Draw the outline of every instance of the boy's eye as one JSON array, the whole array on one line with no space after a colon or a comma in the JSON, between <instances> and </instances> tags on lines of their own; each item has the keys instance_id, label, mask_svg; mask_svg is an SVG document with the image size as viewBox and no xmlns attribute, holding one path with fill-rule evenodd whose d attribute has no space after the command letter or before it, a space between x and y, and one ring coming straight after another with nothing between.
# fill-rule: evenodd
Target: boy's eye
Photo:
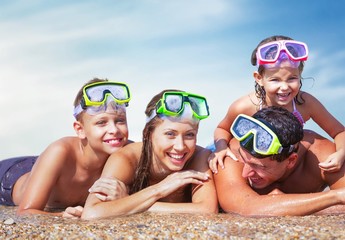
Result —
<instances>
[{"instance_id":1,"label":"boy's eye","mask_svg":"<svg viewBox=\"0 0 345 240\"><path fill-rule=\"evenodd\" d=\"M98 125L102 125L106 124L106 121L102 120L103 121L97 121L96 124Z\"/></svg>"},{"instance_id":2,"label":"boy's eye","mask_svg":"<svg viewBox=\"0 0 345 240\"><path fill-rule=\"evenodd\" d=\"M116 119L115 122L116 123L120 123L121 124L122 123L126 123L126 119L122 118L118 118L120 119Z\"/></svg>"}]
</instances>

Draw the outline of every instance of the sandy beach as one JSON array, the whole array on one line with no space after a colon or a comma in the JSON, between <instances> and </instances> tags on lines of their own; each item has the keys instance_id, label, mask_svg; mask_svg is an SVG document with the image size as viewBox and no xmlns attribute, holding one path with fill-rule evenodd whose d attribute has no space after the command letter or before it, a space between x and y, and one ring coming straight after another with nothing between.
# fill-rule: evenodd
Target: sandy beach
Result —
<instances>
[{"instance_id":1,"label":"sandy beach","mask_svg":"<svg viewBox=\"0 0 345 240\"><path fill-rule=\"evenodd\" d=\"M56 217L37 215L33 216L19 217L15 215L15 208L0 206L0 239L345 239L345 215L331 215L296 217L245 217L229 214L194 215L196 214L159 214L145 213L94 221L86 221L67 219Z\"/></svg>"}]
</instances>

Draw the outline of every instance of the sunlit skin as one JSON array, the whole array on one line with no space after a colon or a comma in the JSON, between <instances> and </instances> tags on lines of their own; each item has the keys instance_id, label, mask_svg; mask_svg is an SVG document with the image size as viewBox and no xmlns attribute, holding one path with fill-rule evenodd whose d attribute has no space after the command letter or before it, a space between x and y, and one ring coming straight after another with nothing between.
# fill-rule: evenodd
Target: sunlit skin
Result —
<instances>
[{"instance_id":1,"label":"sunlit skin","mask_svg":"<svg viewBox=\"0 0 345 240\"><path fill-rule=\"evenodd\" d=\"M155 146L154 151L154 165L155 169L168 173L176 171L182 170L186 163L191 157L195 150L196 146L196 139L198 130L198 126L197 122L193 121L172 121L167 118L158 126L157 126L152 135L152 144Z\"/></svg>"},{"instance_id":2,"label":"sunlit skin","mask_svg":"<svg viewBox=\"0 0 345 240\"><path fill-rule=\"evenodd\" d=\"M100 176L105 163L110 154L115 152L130 142L128 139L128 131L125 110L120 108L116 111L112 110L94 115L90 115L86 112L81 113L79 120L74 122L73 125L77 135L76 137L65 137L60 139L49 145L47 149L41 153L32 170L32 171L20 177L14 186L13 195L13 199L18 208L18 214L32 213L49 214L67 217L78 217L82 213L77 211L77 208L68 208L70 212L66 216L64 212L49 213L44 211L44 207L51 208L65 208L71 206L83 206L88 195L88 190L92 185Z\"/></svg>"},{"instance_id":3,"label":"sunlit skin","mask_svg":"<svg viewBox=\"0 0 345 240\"><path fill-rule=\"evenodd\" d=\"M86 113L84 115L83 122L81 123L84 127L84 131L86 136L88 140L88 144L96 151L104 152L105 154L109 155L125 145L128 140L128 130L127 123L126 114L123 110L119 110L111 113L107 112L98 114L93 116Z\"/></svg>"},{"instance_id":4,"label":"sunlit skin","mask_svg":"<svg viewBox=\"0 0 345 240\"><path fill-rule=\"evenodd\" d=\"M208 150L196 145L198 126L198 122L190 118L178 118L161 116L161 118L152 131L150 138L152 147L152 163L148 178L148 186L135 193L109 201L104 202L96 198L92 192L89 196L82 214L82 219L92 219L132 214L145 211L158 212L167 212L174 213L178 212L211 213L218 212L216 192L211 172L207 164L207 158L210 153ZM143 143L138 142L129 145L111 155L106 164L103 170L102 177L114 178L121 182L129 189L132 184L141 158Z\"/></svg>"},{"instance_id":5,"label":"sunlit skin","mask_svg":"<svg viewBox=\"0 0 345 240\"><path fill-rule=\"evenodd\" d=\"M240 158L238 160L244 164L242 174L242 178L247 178L249 183L252 188L256 189L260 189L264 188L277 181L283 180L288 174L287 168L288 161L279 162L270 159L269 157L261 159L257 159L241 148L239 148L238 151Z\"/></svg>"},{"instance_id":6,"label":"sunlit skin","mask_svg":"<svg viewBox=\"0 0 345 240\"><path fill-rule=\"evenodd\" d=\"M229 131L231 125L238 114L245 114L251 116L261 108L272 106L276 106L283 107L292 113L294 111L293 102L295 101L295 106L305 122L311 119L321 127L328 135L334 139L337 147L337 151L329 155L327 161L320 163L320 168L326 171L331 172L339 170L345 158L344 142L345 136L344 126L335 118L328 111L314 96L306 92L300 91L301 83L301 74L300 69L291 67L287 60L281 64L279 68L265 68L261 75L257 70L253 75L255 80L258 85L264 88L266 105L257 97L256 92L252 92L234 101L229 107L225 116L218 125L214 133L216 152L210 156L211 160L209 165L214 173L218 173L218 163L221 168L224 168L223 160L226 155L236 160L236 155L229 150L228 143L233 137ZM298 100L303 104L298 104L295 99L298 95Z\"/></svg>"},{"instance_id":7,"label":"sunlit skin","mask_svg":"<svg viewBox=\"0 0 345 240\"><path fill-rule=\"evenodd\" d=\"M262 76L257 72L254 73L254 76L257 82L260 86L264 87L266 94L266 101L268 106L281 106L286 108L292 111L292 102L297 95L299 91L300 87L300 72L298 68L294 68L289 66L288 62L283 62L279 68L271 68L265 69L264 75Z\"/></svg>"}]
</instances>

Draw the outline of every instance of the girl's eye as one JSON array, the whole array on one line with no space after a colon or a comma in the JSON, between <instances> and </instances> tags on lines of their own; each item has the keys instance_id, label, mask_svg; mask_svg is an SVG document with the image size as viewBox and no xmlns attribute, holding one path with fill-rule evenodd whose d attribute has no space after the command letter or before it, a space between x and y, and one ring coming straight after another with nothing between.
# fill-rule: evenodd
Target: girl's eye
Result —
<instances>
[{"instance_id":1,"label":"girl's eye","mask_svg":"<svg viewBox=\"0 0 345 240\"><path fill-rule=\"evenodd\" d=\"M299 81L299 78L297 77L292 77L288 80L291 81Z\"/></svg>"}]
</instances>

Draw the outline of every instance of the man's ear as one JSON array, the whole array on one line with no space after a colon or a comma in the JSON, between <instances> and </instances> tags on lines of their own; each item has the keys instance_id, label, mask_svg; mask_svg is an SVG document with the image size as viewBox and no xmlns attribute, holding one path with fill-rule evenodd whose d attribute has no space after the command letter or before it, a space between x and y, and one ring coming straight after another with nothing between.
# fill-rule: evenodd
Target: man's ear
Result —
<instances>
[{"instance_id":1,"label":"man's ear","mask_svg":"<svg viewBox=\"0 0 345 240\"><path fill-rule=\"evenodd\" d=\"M86 138L84 129L83 124L79 121L75 121L73 124L74 129L77 135L80 139L84 139Z\"/></svg>"},{"instance_id":2,"label":"man's ear","mask_svg":"<svg viewBox=\"0 0 345 240\"><path fill-rule=\"evenodd\" d=\"M258 71L255 71L253 74L253 76L256 82L259 86L263 86L262 81L262 75L260 75Z\"/></svg>"},{"instance_id":3,"label":"man's ear","mask_svg":"<svg viewBox=\"0 0 345 240\"><path fill-rule=\"evenodd\" d=\"M296 164L298 159L298 154L294 152L288 157L289 158L285 161L288 161L287 167L288 169L292 169Z\"/></svg>"}]
</instances>

